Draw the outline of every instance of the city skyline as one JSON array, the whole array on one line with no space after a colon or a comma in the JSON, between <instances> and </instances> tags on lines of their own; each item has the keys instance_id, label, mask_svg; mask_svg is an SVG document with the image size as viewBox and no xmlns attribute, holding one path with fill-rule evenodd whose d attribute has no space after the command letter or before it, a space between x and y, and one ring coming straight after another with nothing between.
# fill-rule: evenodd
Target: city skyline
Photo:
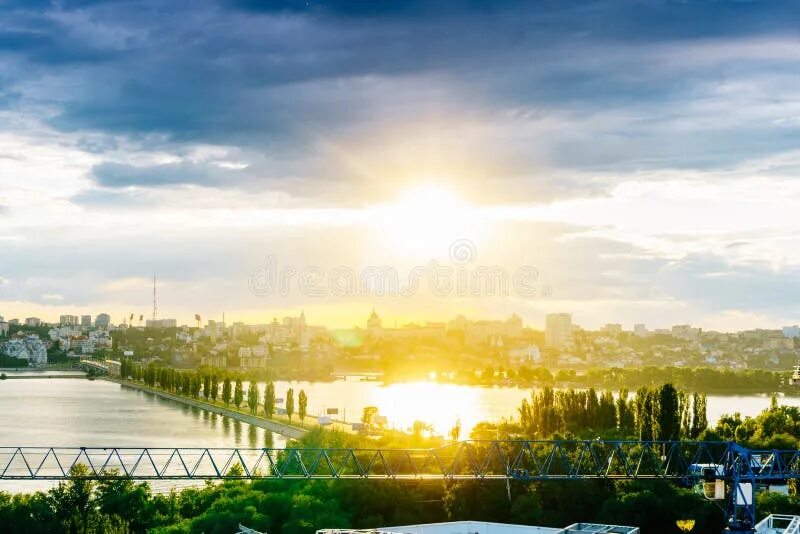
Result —
<instances>
[{"instance_id":1,"label":"city skyline","mask_svg":"<svg viewBox=\"0 0 800 534\"><path fill-rule=\"evenodd\" d=\"M538 320L532 320L514 311L498 315L472 315L457 311L448 316L406 318L382 314L380 309L374 307L363 310L362 316L352 323L341 322L330 323L320 320L312 320L307 323L334 330L357 328L368 330L377 316L381 328L388 329L427 324L447 324L460 318L475 321L497 322L516 317L520 319L524 328L546 332L551 318L555 321L553 327L561 338L569 336L572 329L592 331L603 331L611 327L619 327L620 331L638 334L666 333L677 328L690 327L707 331L731 333L755 330L798 330L800 321L765 326L752 326L740 329L718 330L698 324L686 322L664 323L646 323L642 322L624 323L611 318L601 324L591 324L583 322L580 317L569 311L548 311ZM133 313L133 321L130 314L120 314L121 320L116 320L114 316L105 312L89 314L61 314L56 321L40 315L17 316L6 312L0 314L0 323L15 320L22 324L34 319L37 324L75 326L87 326L87 319L91 319L88 326L95 326L96 319L102 317L104 324L125 325L132 327L150 327L154 320L161 327L162 323L169 322L166 326L183 327L197 327L197 313L188 321L168 314L155 320L145 314ZM307 315L307 309L273 310L262 315L263 319L247 321L234 317L226 317L224 313L209 317L201 316L200 327L215 323L231 326L235 324L244 324L248 326L265 326L277 320ZM562 341L551 343L545 340L545 345L558 346ZM560 326L565 319L567 327ZM789 337L797 337L796 331Z\"/></svg>"}]
</instances>

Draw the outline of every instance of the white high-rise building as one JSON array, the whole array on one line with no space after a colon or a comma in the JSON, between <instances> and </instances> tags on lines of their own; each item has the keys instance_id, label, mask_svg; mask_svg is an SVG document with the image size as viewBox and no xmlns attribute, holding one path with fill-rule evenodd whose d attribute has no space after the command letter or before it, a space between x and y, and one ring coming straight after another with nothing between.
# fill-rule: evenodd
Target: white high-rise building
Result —
<instances>
[{"instance_id":1,"label":"white high-rise building","mask_svg":"<svg viewBox=\"0 0 800 534\"><path fill-rule=\"evenodd\" d=\"M619 336L622 332L622 325L617 323L609 323L604 326L601 330L601 332L608 336L613 336L611 337Z\"/></svg>"},{"instance_id":2,"label":"white high-rise building","mask_svg":"<svg viewBox=\"0 0 800 534\"><path fill-rule=\"evenodd\" d=\"M95 321L95 326L99 329L103 329L108 330L110 323L110 316L105 313L101 313L96 316Z\"/></svg>"},{"instance_id":3,"label":"white high-rise building","mask_svg":"<svg viewBox=\"0 0 800 534\"><path fill-rule=\"evenodd\" d=\"M700 328L695 328L690 325L676 325L671 327L671 335L676 338L688 341L695 341L699 338L700 332Z\"/></svg>"},{"instance_id":4,"label":"white high-rise building","mask_svg":"<svg viewBox=\"0 0 800 534\"><path fill-rule=\"evenodd\" d=\"M84 328L90 328L92 325L92 316L90 315L82 315L81 318L81 327Z\"/></svg>"},{"instance_id":5,"label":"white high-rise building","mask_svg":"<svg viewBox=\"0 0 800 534\"><path fill-rule=\"evenodd\" d=\"M647 337L648 335L648 331L645 324L639 323L638 323L634 325L634 334L638 337Z\"/></svg>"},{"instance_id":6,"label":"white high-rise building","mask_svg":"<svg viewBox=\"0 0 800 534\"><path fill-rule=\"evenodd\" d=\"M545 327L545 347L561 348L571 343L572 339L572 331L573 327L570 313L565 313L546 314Z\"/></svg>"},{"instance_id":7,"label":"white high-rise building","mask_svg":"<svg viewBox=\"0 0 800 534\"><path fill-rule=\"evenodd\" d=\"M165 319L148 319L146 322L146 328L177 328L177 319L163 318Z\"/></svg>"},{"instance_id":8,"label":"white high-rise building","mask_svg":"<svg viewBox=\"0 0 800 534\"><path fill-rule=\"evenodd\" d=\"M61 315L59 322L61 326L80 326L80 317L73 315Z\"/></svg>"}]
</instances>

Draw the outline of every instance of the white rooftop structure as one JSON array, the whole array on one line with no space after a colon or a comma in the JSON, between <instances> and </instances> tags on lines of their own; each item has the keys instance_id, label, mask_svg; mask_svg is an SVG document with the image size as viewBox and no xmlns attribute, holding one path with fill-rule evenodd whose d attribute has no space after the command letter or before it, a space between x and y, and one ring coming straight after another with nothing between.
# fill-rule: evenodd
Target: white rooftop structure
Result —
<instances>
[{"instance_id":1,"label":"white rooftop structure","mask_svg":"<svg viewBox=\"0 0 800 534\"><path fill-rule=\"evenodd\" d=\"M639 528L634 527L587 523L578 523L562 528L545 527L485 522L471 521L449 522L377 528L375 529L328 529L318 530L316 534L640 534Z\"/></svg>"},{"instance_id":2,"label":"white rooftop structure","mask_svg":"<svg viewBox=\"0 0 800 534\"><path fill-rule=\"evenodd\" d=\"M639 534L641 530L637 527L613 525L587 523L575 523L562 530L563 534Z\"/></svg>"},{"instance_id":3,"label":"white rooftop structure","mask_svg":"<svg viewBox=\"0 0 800 534\"><path fill-rule=\"evenodd\" d=\"M800 534L800 516L792 515L788 515L772 514L757 524L755 530L756 534Z\"/></svg>"}]
</instances>

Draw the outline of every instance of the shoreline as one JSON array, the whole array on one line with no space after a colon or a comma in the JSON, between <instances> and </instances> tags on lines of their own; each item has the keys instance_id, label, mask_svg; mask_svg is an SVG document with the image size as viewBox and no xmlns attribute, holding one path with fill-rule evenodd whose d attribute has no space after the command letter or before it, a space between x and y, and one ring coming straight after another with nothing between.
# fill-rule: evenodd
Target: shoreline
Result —
<instances>
[{"instance_id":1,"label":"shoreline","mask_svg":"<svg viewBox=\"0 0 800 534\"><path fill-rule=\"evenodd\" d=\"M0 381L5 380L13 380L36 379L86 379L88 375L84 374L76 374L74 375L45 375L39 376L35 375L21 376L6 375L4 378L0 378Z\"/></svg>"},{"instance_id":2,"label":"shoreline","mask_svg":"<svg viewBox=\"0 0 800 534\"><path fill-rule=\"evenodd\" d=\"M600 391L610 390L615 393L624 387L632 393L641 385L654 386L660 383L654 382L648 384L611 386L603 385L592 386L577 382L533 383L526 384L516 383L477 383L421 379L401 379L389 381L369 380L353 382L374 384L382 387L418 383L427 383L445 386L472 387L484 389L501 389L534 390L550 387L556 390L572 389L581 390L593 389ZM753 395L758 396L773 396L795 398L800 397L800 387L793 388L783 387L768 391L762 388L713 387L689 388L678 383L672 382L677 388L708 395L737 397ZM0 368L0 373L8 372L5 379L27 379L88 378L87 374L68 374L59 374L47 375L48 372L66 372L71 370L32 368ZM291 383L327 384L344 381L340 378L331 380L293 379L281 379L276 381ZM98 376L97 379L106 379L155 393L171 394L128 381L115 378ZM307 429L272 420L268 420L300 430L307 431ZM201 404L216 408L221 407L199 400ZM13 373L31 373L24 376L18 376ZM248 415L234 410L229 410L233 413ZM177 399L186 399L181 396L173 396ZM256 417L264 419L261 415Z\"/></svg>"},{"instance_id":3,"label":"shoreline","mask_svg":"<svg viewBox=\"0 0 800 534\"><path fill-rule=\"evenodd\" d=\"M108 377L99 378L100 379L119 384L121 386L145 392L170 400L243 422L272 432L291 439L300 439L310 430L264 418L259 416L255 416L207 403L201 400L192 399L151 388L119 379Z\"/></svg>"}]
</instances>

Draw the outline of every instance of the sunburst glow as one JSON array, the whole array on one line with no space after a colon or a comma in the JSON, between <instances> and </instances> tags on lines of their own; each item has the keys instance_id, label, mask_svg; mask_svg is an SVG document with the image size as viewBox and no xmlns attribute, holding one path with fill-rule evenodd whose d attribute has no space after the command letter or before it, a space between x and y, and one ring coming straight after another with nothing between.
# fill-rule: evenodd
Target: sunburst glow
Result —
<instances>
[{"instance_id":1,"label":"sunburst glow","mask_svg":"<svg viewBox=\"0 0 800 534\"><path fill-rule=\"evenodd\" d=\"M379 240L399 256L431 256L446 252L449 244L454 240L477 231L476 216L477 209L466 202L449 188L435 183L431 183L413 187L403 192L391 203L377 206L374 211Z\"/></svg>"}]
</instances>

